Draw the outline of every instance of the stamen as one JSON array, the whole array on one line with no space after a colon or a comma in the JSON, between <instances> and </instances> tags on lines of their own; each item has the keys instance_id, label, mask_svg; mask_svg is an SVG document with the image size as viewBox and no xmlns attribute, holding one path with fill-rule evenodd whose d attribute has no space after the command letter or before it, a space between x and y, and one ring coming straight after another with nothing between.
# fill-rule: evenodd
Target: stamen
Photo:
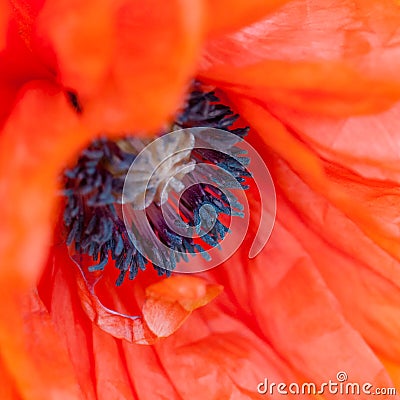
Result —
<instances>
[{"instance_id":1,"label":"stamen","mask_svg":"<svg viewBox=\"0 0 400 400\"><path fill-rule=\"evenodd\" d=\"M67 97L72 106L78 114L82 113L83 110L81 105L78 99L78 97L76 93L72 91L67 91L66 94Z\"/></svg>"},{"instance_id":2,"label":"stamen","mask_svg":"<svg viewBox=\"0 0 400 400\"><path fill-rule=\"evenodd\" d=\"M227 172L234 179L236 187L247 189L246 179L251 177L245 166L249 161L236 145L247 133L249 128L230 129L239 116L227 106L220 103L214 92L203 93L197 84L187 100L185 108L176 118L173 125L174 129L205 127L221 129L233 133L235 139L222 142L205 132L198 137L205 146L194 147L194 138L189 133L181 135L179 140L172 140L153 147L150 153L138 165L138 172L127 177L133 180L128 194L134 206L139 205L139 200L144 198L144 207L150 228L143 225L140 221L133 223L129 234L122 216L122 198L125 178L131 165L149 141L134 137L125 137L115 142L104 138L94 141L80 156L75 166L65 171L65 195L67 199L64 215L64 220L68 231L66 241L76 252L91 256L95 264L90 267L89 271L103 270L111 258L120 272L116 285L121 285L125 278L134 279L139 271L151 264L158 274L169 276L179 260L189 261L188 255L195 256L198 252L207 260L210 256L203 249L217 247L229 232L220 217L224 215L228 217L238 216L243 218L243 207L233 195L228 198L222 189L233 185L217 172L213 178L216 184L200 183L208 171L193 166L200 164L217 167ZM181 255L159 253L150 237L152 232L168 248L181 252ZM182 224L194 231L197 237L189 237L179 234ZM81 109L76 96L71 92L67 92L71 102L79 113ZM152 255L151 259L138 250L138 238ZM165 165L160 163L169 151L174 154ZM176 230L171 229L167 221L175 221ZM156 169L157 173L149 176L148 172Z\"/></svg>"}]
</instances>

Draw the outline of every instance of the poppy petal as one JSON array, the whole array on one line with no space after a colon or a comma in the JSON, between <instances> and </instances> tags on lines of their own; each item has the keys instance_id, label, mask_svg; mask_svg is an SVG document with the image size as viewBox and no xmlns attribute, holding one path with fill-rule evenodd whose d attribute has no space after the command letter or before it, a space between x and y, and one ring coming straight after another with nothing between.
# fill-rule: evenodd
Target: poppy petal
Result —
<instances>
[{"instance_id":1,"label":"poppy petal","mask_svg":"<svg viewBox=\"0 0 400 400\"><path fill-rule=\"evenodd\" d=\"M167 3L153 0L144 3L136 0L119 2L103 0L100 6L98 1L77 2L63 1L48 1L40 17L41 28L44 36L49 37L57 53L62 82L77 92L83 108L85 120L94 131L109 131L114 132L131 131L133 126L139 131L156 129L171 115L179 104L183 96L184 89L193 74L202 31L202 3L198 0L174 0Z\"/></svg>"},{"instance_id":2,"label":"poppy petal","mask_svg":"<svg viewBox=\"0 0 400 400\"><path fill-rule=\"evenodd\" d=\"M396 387L399 387L400 383L400 369L399 364L395 362L391 362L384 359L382 361L391 376Z\"/></svg>"},{"instance_id":3,"label":"poppy petal","mask_svg":"<svg viewBox=\"0 0 400 400\"><path fill-rule=\"evenodd\" d=\"M253 282L250 288L254 307L254 312L262 330L277 351L296 369L301 365L301 370L308 380L315 382L324 382L330 377L334 380L338 371L345 371L349 377L349 381L362 383L369 382L379 387L391 387L392 383L383 366L363 338L344 318L339 304L323 280L319 272L303 247L284 227L285 220L291 216L281 215L282 221L277 224L264 255L250 265ZM267 259L270 268L264 267Z\"/></svg>"},{"instance_id":4,"label":"poppy petal","mask_svg":"<svg viewBox=\"0 0 400 400\"><path fill-rule=\"evenodd\" d=\"M385 252L375 244L371 242L354 222L330 204L328 200L312 191L285 164L271 161L275 158L271 155L270 160L274 167L274 175L279 183L280 191L283 196L280 207L285 216L285 224L306 250L318 268L331 291L343 306L343 312L347 320L359 331L374 350L388 359L400 360L400 349L397 339L400 317L400 311L397 305L400 300L400 277L399 262ZM370 212L380 213L380 207L372 203ZM290 194L295 186L296 199ZM301 214L301 219L295 216Z\"/></svg>"},{"instance_id":5,"label":"poppy petal","mask_svg":"<svg viewBox=\"0 0 400 400\"><path fill-rule=\"evenodd\" d=\"M7 262L0 270L0 286L4 292L0 314L0 346L3 360L15 380L18 391L25 398L44 398L54 391L50 396L56 396L56 391L66 398L77 398L77 386L74 375L70 368L68 356L61 344L46 310L38 298L36 293L27 288L35 284L41 273L51 234L55 198L57 173L63 164L87 137L81 127L77 118L68 105L64 95L51 85L41 82L34 82L24 88L12 113L7 120L0 139L0 174L2 178L0 192L2 207L0 213L2 222L0 230L0 249L2 256ZM32 115L41 117L32 119Z\"/></svg>"},{"instance_id":6,"label":"poppy petal","mask_svg":"<svg viewBox=\"0 0 400 400\"><path fill-rule=\"evenodd\" d=\"M237 0L234 2L227 0L205 0L207 24L207 35L211 38L227 32L236 30L242 27L261 19L265 15L270 13L288 1L289 0L275 0L271 1L257 0L252 0L248 1L244 0Z\"/></svg>"},{"instance_id":7,"label":"poppy petal","mask_svg":"<svg viewBox=\"0 0 400 400\"><path fill-rule=\"evenodd\" d=\"M396 207L396 196L388 189L388 196L382 195L382 185L355 179L348 171L341 176L339 166L329 166L297 138L294 131L284 127L280 121L270 117L269 111L253 101L233 97L237 109L243 117L252 122L253 136L248 138L258 147L262 149L278 189L278 222L263 256L255 260L258 267L252 270L252 261L247 262L250 277L254 276L254 283L248 283L250 293L257 293L255 286L259 285L259 294L252 296L253 307L268 339L274 343L278 339L277 350L288 356L285 343L296 343L293 368L300 357L319 357L318 351L314 355L306 349L315 349L316 344L307 342L305 336L297 339L284 337L292 328L283 323L282 312L299 313L298 322L307 324L306 315L318 315L318 325L309 321L309 326L315 330L308 339L314 338L319 343L329 339L333 354L326 356L333 360L338 360L336 373L348 363L348 370L357 381L362 382L375 377L377 385L390 385L390 381L378 359L373 354L369 346L390 359L398 361L397 330L399 291L398 261L394 259L380 247L385 244L385 238L376 236L375 226L387 235L391 232L394 254L398 229L387 228L392 222ZM269 314L266 310L272 306L267 282L276 279L289 279L286 273L279 272L285 263L286 256L293 259L287 262L294 274L290 280L282 282L277 290L276 308ZM345 360L341 361L341 345L346 341L353 354L364 354L369 370L364 376L359 366L359 359L343 354ZM308 298L315 286L315 299L310 302L301 300L301 287L302 278ZM372 242L364 230L368 223L374 225ZM296 335L309 334L305 325L297 328ZM353 284L351 294L348 290L350 283L342 284L343 273ZM229 282L220 282L228 288L235 288L235 280L231 278ZM312 380L319 374L310 366L309 376ZM305 308L312 307L303 315L296 307L301 307L302 301ZM318 332L319 328L336 331L334 335ZM309 359L310 364L322 366L328 363ZM273 331L276 327L272 320L275 315L278 319L279 331ZM343 313L339 308L335 296L347 311ZM275 265L270 271L273 277L268 277L268 265ZM388 348L384 349L389 337L393 339ZM323 309L327 312L325 325L323 321ZM286 206L286 201L294 208L294 213ZM296 244L293 248L289 245L293 238ZM365 343L358 334L358 330L366 339ZM367 198L374 199L375 195L377 201L367 202ZM293 290L288 282L293 278ZM281 297L287 294L287 304ZM354 301L354 292L360 295ZM304 343L303 351L298 343ZM276 256L272 255L276 246Z\"/></svg>"},{"instance_id":8,"label":"poppy petal","mask_svg":"<svg viewBox=\"0 0 400 400\"><path fill-rule=\"evenodd\" d=\"M14 379L13 379L2 360L0 360L0 394L1 398L6 399L20 400L22 398L21 397L17 390Z\"/></svg>"},{"instance_id":9,"label":"poppy petal","mask_svg":"<svg viewBox=\"0 0 400 400\"><path fill-rule=\"evenodd\" d=\"M8 21L4 20L6 33L4 46L0 46L0 82L1 88L0 107L0 126L3 126L5 117L11 112L16 100L19 91L25 83L35 80L56 80L56 75L55 66L53 62L51 49L43 38L39 39L34 35L35 29L35 18L41 6L40 1L31 2L29 3L17 0L10 2L8 15L3 16L0 5L0 19L6 16Z\"/></svg>"},{"instance_id":10,"label":"poppy petal","mask_svg":"<svg viewBox=\"0 0 400 400\"><path fill-rule=\"evenodd\" d=\"M208 398L225 398L250 399L261 398L257 391L257 385L267 377L272 382L285 382L296 381L299 377L294 374L285 361L276 354L269 344L259 338L247 325L245 321L241 321L235 316L230 316L223 311L226 299L221 300L221 309L218 305L218 300L189 320L177 333L156 345L156 351L160 361L179 394L181 398L203 399Z\"/></svg>"},{"instance_id":11,"label":"poppy petal","mask_svg":"<svg viewBox=\"0 0 400 400\"><path fill-rule=\"evenodd\" d=\"M308 116L319 114L327 117L384 110L400 97L400 83L397 74L399 19L394 2L342 1L329 9L317 1L292 1L269 18L227 38L211 40L203 62L202 76L212 83L220 80L242 115L250 122L255 132L250 140L263 149L278 185L278 221L267 248L257 259L248 261L245 245L229 262L229 272L209 271L201 278L177 275L167 280L154 280L151 276L133 285L134 290L124 301L138 304L142 317L133 317L104 307L86 274L73 263L64 245L54 249L38 293L22 291L38 279L50 235L49 229L55 206L56 176L62 165L92 136L82 125L82 119L90 128L90 132L156 128L177 107L185 84L193 71L204 23L199 2L174 1L166 6L155 0L140 8L133 2L103 2L100 7L106 11L97 17L94 2L70 5L48 1L41 15L41 33L51 40L58 54L62 82L76 91L85 111L77 118L58 89L36 82L22 92L0 138L0 191L5 207L0 212L0 251L10 265L0 270L0 288L5 290L3 308L0 312L0 369L13 378L7 390L27 398L57 397L76 398L79 394L77 381L88 398L188 398L257 398L256 387L263 374L276 381L324 381L345 370L351 380L386 387L393 385L379 356L389 365L398 361L400 350L396 344L398 289L399 231L397 221L398 190L380 179L397 179L396 168L385 175L397 157L382 146L369 155L365 149L355 156L351 151L351 130L339 129L338 153L333 153L329 142L319 141L317 130L308 132ZM231 15L209 30L222 31L252 20L263 6L254 1L252 12L240 0ZM193 310L210 302L222 289L210 277L229 288L205 310L199 310L181 327ZM355 289L351 296L339 282L344 271ZM85 52L103 39L105 45L97 53ZM109 290L108 299L117 304L122 298ZM161 36L166 40L158 46L147 46ZM151 343L168 336L151 347L125 342ZM110 289L110 281L99 286L99 293ZM328 117L320 126L335 129ZM384 128L388 143L396 136ZM352 300L355 293L371 305ZM150 375L135 371L150 366ZM369 134L366 143L373 144L375 136ZM389 338L394 342L384 348L383 341ZM295 117L299 112L308 114L305 119ZM391 155L392 164L381 165ZM159 6L160 14L149 12ZM25 354L36 346L30 358ZM45 117L32 119L30 113ZM395 111L385 122L397 116ZM353 317L351 307L359 311ZM61 346L66 343L69 354Z\"/></svg>"},{"instance_id":12,"label":"poppy petal","mask_svg":"<svg viewBox=\"0 0 400 400\"><path fill-rule=\"evenodd\" d=\"M49 279L45 271L38 287L39 294L43 302L49 311L56 330L60 336L60 340L68 351L79 384L82 390L87 396L88 399L95 399L96 388L93 378L94 361L93 352L92 324L83 311L77 293L75 277L72 269L66 270L62 266L54 269L54 275ZM54 262L56 258L49 255L48 268L53 269L55 266ZM53 254L57 254L59 247L56 247L57 250L53 250ZM52 290L57 287L57 291Z\"/></svg>"},{"instance_id":13,"label":"poppy petal","mask_svg":"<svg viewBox=\"0 0 400 400\"><path fill-rule=\"evenodd\" d=\"M400 260L400 248L398 244L398 234L395 228L396 222L390 222L389 215L394 212L396 208L394 204L382 214L372 214L368 204L368 197L354 189L354 185L343 185L338 174L329 172L321 159L290 131L290 128L284 126L281 121L271 115L268 109L257 102L244 98L234 98L236 108L245 119L252 121L252 126L259 134L253 137L258 146L266 146L278 152L301 177L314 191L321 194L357 224L367 236L383 249ZM299 148L308 161L304 162L297 155ZM387 199L387 206L390 202L390 195Z\"/></svg>"},{"instance_id":14,"label":"poppy petal","mask_svg":"<svg viewBox=\"0 0 400 400\"><path fill-rule=\"evenodd\" d=\"M57 175L62 167L87 139L88 135L82 128L77 117L67 103L65 96L49 84L41 82L34 82L24 88L17 103L0 136L0 175L2 179L0 188L1 204L0 217L2 221L0 232L0 249L2 256L8 263L8 267L0 269L0 283L3 287L12 281L16 285L33 284L41 272L51 234L51 223L56 201L55 195L57 187L56 181ZM32 116L43 116L38 118Z\"/></svg>"},{"instance_id":15,"label":"poppy petal","mask_svg":"<svg viewBox=\"0 0 400 400\"><path fill-rule=\"evenodd\" d=\"M148 399L155 398L161 393L171 399L179 398L175 388L175 384L165 373L165 367L161 365L153 346L137 346L137 343L152 343L160 336L169 335L178 328L193 310L212 300L221 290L221 286L208 283L199 277L177 276L162 280L146 288L146 297L143 312L144 318L140 318L143 329L147 329L148 336L141 338L137 335L135 339L141 339L135 343L125 334L121 335L123 327L128 325L128 317L106 309L92 295L82 300L86 289L82 288L76 272L78 268L69 258L66 247L62 245L58 245L53 248L48 267L39 288L39 292L50 311L57 330L68 348L80 385L89 398L109 398L116 395L120 389L128 397ZM135 295L124 299L130 302L135 301L136 291L130 291ZM188 322L193 318L198 326L198 312L192 315ZM185 327L187 322L177 331L171 337ZM130 341L119 341L120 336ZM91 302L89 311L85 302ZM108 367L112 359L113 369ZM186 332L180 338L188 337ZM65 309L66 302L70 306Z\"/></svg>"},{"instance_id":16,"label":"poppy petal","mask_svg":"<svg viewBox=\"0 0 400 400\"><path fill-rule=\"evenodd\" d=\"M122 350L121 342L117 341L112 336L105 334L98 326L93 325L93 343L94 373L96 378L95 382L97 395L97 400L120 399L135 399L133 394L131 380L127 372L123 356L121 356Z\"/></svg>"},{"instance_id":17,"label":"poppy petal","mask_svg":"<svg viewBox=\"0 0 400 400\"><path fill-rule=\"evenodd\" d=\"M159 337L164 337L168 336L178 328L186 319L192 311L207 304L217 296L222 290L222 286L209 284L202 279L194 276L175 276L161 281L146 288L146 301L143 308L144 318L150 329Z\"/></svg>"},{"instance_id":18,"label":"poppy petal","mask_svg":"<svg viewBox=\"0 0 400 400\"><path fill-rule=\"evenodd\" d=\"M207 304L211 301L221 292L222 288L218 285L208 283L200 278L189 276L174 276L148 285L142 297L140 291L134 289L130 294L136 294L136 299L131 296L130 302L142 303L140 312L143 316L128 315L127 311L111 310L109 306L105 306L100 298L104 290L108 290L108 297L121 307L122 298L118 297L118 288L113 284L102 286L98 292L90 282L91 276L87 280L84 272L86 268L85 263L78 267L69 257L66 246L57 246L52 252L53 259L52 264L71 272L65 275L64 279L73 280L68 285L78 294L80 303L84 311L91 321L101 329L117 338L141 344L149 344L155 342L158 338L169 336L178 329L194 310ZM53 295L46 294L48 299L55 295L58 300L59 292L51 285L46 285L52 288ZM140 286L146 286L143 279ZM125 302L130 299L125 296ZM42 285L44 291L48 290ZM109 269L114 268L110 264ZM106 275L101 279L107 279ZM60 287L64 283L60 281Z\"/></svg>"},{"instance_id":19,"label":"poppy petal","mask_svg":"<svg viewBox=\"0 0 400 400\"><path fill-rule=\"evenodd\" d=\"M61 336L66 342L80 383L88 398L109 398L116 395L119 389L127 397L146 399L160 398L177 399L188 397L188 392L195 399L204 399L207 393L226 394L230 393L241 398L257 398L257 385L265 375L277 381L296 381L296 377L289 366L262 340L253 333L246 323L227 315L223 310L227 298L221 298L220 305L216 306L219 297L205 309L197 311L174 334L152 346L140 346L117 339L97 326L97 321L91 322L80 307L79 293L76 289L74 266L65 262L65 247L59 245L53 254L58 258L64 255L62 260L53 260L58 267L63 262L61 268L54 269L53 281L44 282L39 289L42 294L48 292L51 287L52 295L45 302L49 304L55 324ZM178 277L176 283L174 277L163 281L168 283L166 289L159 282L149 289L153 298L164 295L172 302L183 302L185 308L191 308L198 303L197 299L201 299L209 286L202 279L196 278L194 282L188 281L186 276ZM73 306L65 310L65 302ZM164 332L165 326L159 331ZM170 291L176 289L176 294ZM193 391L194 386L199 390ZM109 367L112 362L113 368Z\"/></svg>"},{"instance_id":20,"label":"poppy petal","mask_svg":"<svg viewBox=\"0 0 400 400\"><path fill-rule=\"evenodd\" d=\"M8 25L9 9L8 1L2 0L0 2L0 50L2 50L6 42L6 34Z\"/></svg>"},{"instance_id":21,"label":"poppy petal","mask_svg":"<svg viewBox=\"0 0 400 400\"><path fill-rule=\"evenodd\" d=\"M122 347L126 361L127 369L132 380L137 398L141 400L150 400L160 398L175 400L180 400L181 398L175 387L174 383L169 376L166 370L162 364L154 346L133 346L129 343L123 341ZM137 364L145 366L147 368L140 368Z\"/></svg>"},{"instance_id":22,"label":"poppy petal","mask_svg":"<svg viewBox=\"0 0 400 400\"><path fill-rule=\"evenodd\" d=\"M215 278L231 289L231 295L235 300L236 286L240 287L236 279L244 268L247 275L247 294L249 301L250 310L243 309L243 314L238 313L237 306L232 308L224 307L225 314L230 314L234 319L239 314L242 320L247 320L247 325L256 331L261 328L264 339L298 374L298 381L321 383L329 379L336 380L336 374L343 370L349 375L349 381L361 383L370 382L376 387L393 387L393 384L383 365L371 349L375 344L366 342L359 332L354 318L346 318L354 311L349 303L342 304L349 310L343 313L342 306L335 297L336 293L335 284L331 290L329 279L325 283L326 271L322 275L319 269L321 263L330 264L331 270L341 274L340 265L332 265L338 258L327 259L318 263L313 260L328 255L323 251L318 253L318 246L330 246L325 243L315 242L315 252L309 250L314 244L307 244L310 233L304 234L309 228L308 224L292 234L292 228L298 228L301 213L290 211L278 187L278 218L273 232L267 246L259 256L252 260L245 260L247 256L246 249L240 250L225 268L226 274L214 272ZM371 316L368 302L364 304L364 316ZM243 294L239 290L239 296L233 303L239 305ZM376 319L385 319L383 315L375 314ZM251 218L257 221L257 210ZM301 196L301 191L296 191L296 198ZM337 286L344 282L338 279ZM353 264L353 271L358 267Z\"/></svg>"},{"instance_id":23,"label":"poppy petal","mask_svg":"<svg viewBox=\"0 0 400 400\"><path fill-rule=\"evenodd\" d=\"M11 390L18 392L25 399L39 400L44 398L57 399L61 397L67 399L75 399L80 397L80 391L68 355L56 331L46 309L36 293L32 290L21 294L14 288L10 288L10 283L7 290L3 290L2 303L0 310L0 340L1 357L8 371L13 378L16 388Z\"/></svg>"},{"instance_id":24,"label":"poppy petal","mask_svg":"<svg viewBox=\"0 0 400 400\"><path fill-rule=\"evenodd\" d=\"M343 1L330 8L315 0L302 1L292 1L264 20L233 34L210 42L203 60L203 77L235 92L256 98L266 106L280 104L298 111L313 114L334 116L373 112L387 108L400 97L400 81L398 76L399 50L395 44L400 34L398 4L389 0L377 3L373 1Z\"/></svg>"},{"instance_id":25,"label":"poppy petal","mask_svg":"<svg viewBox=\"0 0 400 400\"><path fill-rule=\"evenodd\" d=\"M400 178L398 133L399 129L400 103L396 103L386 111L377 114L336 119L313 116L301 115L283 107L271 107L270 111L284 124L292 131L316 153L321 157L333 163L337 164L354 172L363 178L370 179L369 185L373 185L373 180L387 180L399 182Z\"/></svg>"}]
</instances>

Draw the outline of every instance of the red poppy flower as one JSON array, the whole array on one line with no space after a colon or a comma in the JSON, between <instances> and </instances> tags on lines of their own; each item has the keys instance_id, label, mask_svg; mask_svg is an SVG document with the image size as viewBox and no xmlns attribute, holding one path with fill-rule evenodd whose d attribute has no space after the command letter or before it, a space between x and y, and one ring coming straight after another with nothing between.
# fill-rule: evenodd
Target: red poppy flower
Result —
<instances>
[{"instance_id":1,"label":"red poppy flower","mask_svg":"<svg viewBox=\"0 0 400 400\"><path fill-rule=\"evenodd\" d=\"M399 7L390 1L234 1L154 1L142 2L12 2L0 6L0 68L1 106L0 167L1 223L0 234L2 303L0 309L0 369L2 398L189 398L193 399L257 398L257 384L267 377L269 382L327 382L343 370L352 382L369 383L375 388L389 388L398 383L399 266L397 113L400 88L398 73ZM278 204L277 222L267 246L259 256L249 261L247 240L225 266L201 274L160 279L151 270L137 277L132 284L116 289L114 271L108 267L95 292L85 282L68 254L59 227L58 175L89 141L105 131L111 137L127 131L152 133L172 118L194 77L218 88L224 98L252 128L248 138L265 160L276 184ZM149 347L130 342L149 342L166 337ZM99 303L100 294L105 304L119 312L111 312ZM251 221L258 221L257 211L252 209Z\"/></svg>"}]
</instances>

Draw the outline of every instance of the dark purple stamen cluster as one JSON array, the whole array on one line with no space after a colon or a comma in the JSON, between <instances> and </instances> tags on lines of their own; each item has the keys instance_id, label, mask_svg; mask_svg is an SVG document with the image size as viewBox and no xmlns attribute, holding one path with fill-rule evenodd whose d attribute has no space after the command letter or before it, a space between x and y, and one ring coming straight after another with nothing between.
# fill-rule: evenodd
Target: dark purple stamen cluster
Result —
<instances>
[{"instance_id":1,"label":"dark purple stamen cluster","mask_svg":"<svg viewBox=\"0 0 400 400\"><path fill-rule=\"evenodd\" d=\"M149 263L156 269L159 275L169 275L178 261L172 255L169 261L159 259L159 266L147 260L135 247L130 239L122 218L121 209L122 192L125 176L136 155L126 151L118 143L105 139L95 140L81 155L75 167L65 172L65 188L64 193L67 199L64 215L64 219L67 230L67 244L74 246L77 253L90 255L97 264L89 268L90 271L103 270L111 256L120 272L116 284L120 286L127 275L131 279L135 279L139 269L144 270ZM238 117L230 108L220 103L214 92L206 93L196 90L191 93L184 110L175 120L175 128L211 127L229 131L241 138L247 134L248 128L229 129ZM242 216L240 203L228 200L216 182L215 186L207 184L200 184L190 187L183 192L179 202L179 211L183 219L191 226L198 226L200 219L199 211L203 205L212 206L217 215ZM204 257L208 256L199 242L190 238L183 237L172 231L163 219L160 206L153 202L146 210L147 216L153 230L161 241L170 248L181 251L183 259L188 260L186 254L201 253ZM250 175L245 166L233 158L214 150L194 148L190 157L196 161L217 165L227 171L246 189L245 180ZM201 237L202 243L215 248L229 230L218 218L211 230ZM131 230L135 236L142 234L134 225ZM237 148L237 156L242 153ZM241 157L241 161L246 161L246 157ZM168 265L168 269L158 267Z\"/></svg>"},{"instance_id":2,"label":"dark purple stamen cluster","mask_svg":"<svg viewBox=\"0 0 400 400\"><path fill-rule=\"evenodd\" d=\"M184 111L176 118L175 123L178 126L182 128L201 127L210 127L228 131L242 138L248 133L250 127L231 129L230 128L239 117L239 114L234 114L230 107L220 103L219 99L214 92L204 92L196 90L191 93Z\"/></svg>"}]
</instances>

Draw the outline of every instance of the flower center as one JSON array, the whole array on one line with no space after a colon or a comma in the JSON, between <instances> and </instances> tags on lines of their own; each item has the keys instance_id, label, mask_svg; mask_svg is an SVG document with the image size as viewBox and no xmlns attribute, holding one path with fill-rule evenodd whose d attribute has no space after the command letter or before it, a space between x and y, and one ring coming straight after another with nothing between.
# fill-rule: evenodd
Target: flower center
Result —
<instances>
[{"instance_id":1,"label":"flower center","mask_svg":"<svg viewBox=\"0 0 400 400\"><path fill-rule=\"evenodd\" d=\"M169 275L181 259L188 261L188 255L193 256L198 253L207 258L207 249L218 247L228 232L227 218L243 215L242 206L233 195L227 194L223 187L236 186L247 189L246 180L250 175L245 166L248 161L237 146L249 128L230 129L238 117L225 105L221 104L213 92L203 93L197 84L188 99L185 107L175 120L173 126L179 133L170 134L164 133L156 141L130 136L114 141L99 138L83 151L74 167L65 171L65 195L67 199L64 216L67 233L66 241L76 253L92 256L94 264L88 271L103 270L111 257L120 271L116 284L120 285L126 276L132 279L150 263L160 275ZM130 218L128 227L124 220L127 204L133 209L145 213L147 224L139 217ZM190 128L205 127L221 129L231 134L221 137L213 136L210 129L199 129L193 134ZM160 251L154 241L161 242L166 250ZM227 181L226 174L233 179L235 185Z\"/></svg>"},{"instance_id":2,"label":"flower center","mask_svg":"<svg viewBox=\"0 0 400 400\"><path fill-rule=\"evenodd\" d=\"M167 194L172 189L179 194L186 186L182 183L183 177L195 168L195 161L191 159L191 155L194 145L194 137L190 132L186 131L181 135L169 135L165 136L166 140L156 141L150 146L144 147L144 143L140 139L132 138L127 138L126 143L134 149L140 150L141 154L135 161L135 173L129 175L130 182L129 191L124 192L126 196L135 208L143 209L147 207L153 202L159 205L163 204L168 199ZM163 198L160 193L164 193ZM140 200L144 197L144 201Z\"/></svg>"}]
</instances>

